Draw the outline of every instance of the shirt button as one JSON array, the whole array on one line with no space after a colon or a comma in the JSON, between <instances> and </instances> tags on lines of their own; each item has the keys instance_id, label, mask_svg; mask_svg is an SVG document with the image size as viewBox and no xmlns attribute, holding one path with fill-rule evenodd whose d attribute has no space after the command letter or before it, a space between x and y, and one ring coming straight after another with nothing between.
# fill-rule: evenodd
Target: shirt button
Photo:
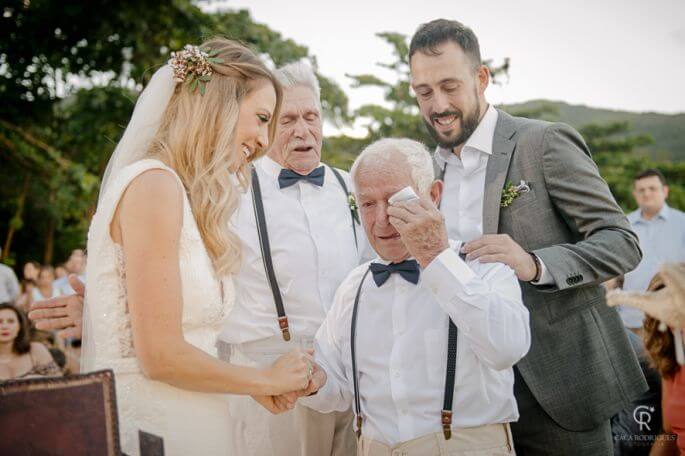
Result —
<instances>
[{"instance_id":1,"label":"shirt button","mask_svg":"<svg viewBox=\"0 0 685 456\"><path fill-rule=\"evenodd\" d=\"M399 378L400 376L400 371L398 370L394 370L393 373L393 377L395 378Z\"/></svg>"},{"instance_id":2,"label":"shirt button","mask_svg":"<svg viewBox=\"0 0 685 456\"><path fill-rule=\"evenodd\" d=\"M401 412L401 414L406 416L408 414L408 410L406 409L402 409Z\"/></svg>"}]
</instances>

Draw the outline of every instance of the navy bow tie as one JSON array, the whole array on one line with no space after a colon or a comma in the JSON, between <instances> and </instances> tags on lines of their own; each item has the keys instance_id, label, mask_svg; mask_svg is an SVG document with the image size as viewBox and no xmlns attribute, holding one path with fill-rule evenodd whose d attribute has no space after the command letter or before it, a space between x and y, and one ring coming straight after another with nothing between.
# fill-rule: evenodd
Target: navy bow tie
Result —
<instances>
[{"instance_id":1,"label":"navy bow tie","mask_svg":"<svg viewBox=\"0 0 685 456\"><path fill-rule=\"evenodd\" d=\"M293 185L300 180L304 180L313 184L321 187L324 182L325 170L324 166L320 166L308 174L304 175L295 172L289 169L281 169L278 179L280 188L285 188Z\"/></svg>"},{"instance_id":2,"label":"navy bow tie","mask_svg":"<svg viewBox=\"0 0 685 456\"><path fill-rule=\"evenodd\" d=\"M370 269L373 275L373 278L378 287L382 286L389 278L392 273L399 273L402 278L414 284L418 283L420 272L419 266L416 260L406 260L399 263L384 264L380 263L370 263Z\"/></svg>"}]
</instances>

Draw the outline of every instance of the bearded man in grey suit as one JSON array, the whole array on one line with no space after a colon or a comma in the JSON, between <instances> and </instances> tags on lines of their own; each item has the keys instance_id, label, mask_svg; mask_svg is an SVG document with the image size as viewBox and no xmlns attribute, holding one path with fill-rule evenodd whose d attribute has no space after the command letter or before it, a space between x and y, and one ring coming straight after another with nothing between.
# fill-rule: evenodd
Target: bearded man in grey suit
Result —
<instances>
[{"instance_id":1,"label":"bearded man in grey suit","mask_svg":"<svg viewBox=\"0 0 685 456\"><path fill-rule=\"evenodd\" d=\"M408 53L413 86L424 121L438 145L434 160L445 183L441 207L450 238L468 241L464 249L468 259L505 263L515 270L522 287L524 303L530 311L532 340L531 352L517 364L515 390L521 420L512 426L516 452L520 455L612 455L610 418L647 387L616 310L606 306L600 283L634 269L642 257L637 238L598 170L582 137L569 126L510 116L488 104L484 95L490 76L486 65L482 65L478 41L474 33L459 22L441 19L422 25L412 39Z\"/></svg>"}]
</instances>

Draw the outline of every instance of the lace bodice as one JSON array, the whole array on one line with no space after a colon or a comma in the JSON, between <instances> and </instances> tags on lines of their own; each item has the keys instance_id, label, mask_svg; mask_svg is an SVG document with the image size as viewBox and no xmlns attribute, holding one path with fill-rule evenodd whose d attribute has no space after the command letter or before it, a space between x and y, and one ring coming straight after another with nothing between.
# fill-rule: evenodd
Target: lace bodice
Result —
<instances>
[{"instance_id":1,"label":"lace bodice","mask_svg":"<svg viewBox=\"0 0 685 456\"><path fill-rule=\"evenodd\" d=\"M133 345L130 317L127 311L124 259L122 248L112 240L110 234L110 224L121 196L132 180L145 171L152 169L163 169L173 173L182 185L175 172L158 160L146 159L134 163L121 170L114 179L101 199L89 229L87 250L88 255L86 295L86 308L84 349L94 353L83 353L82 372L111 367L118 373L140 372ZM179 245L179 261L183 303L182 327L186 341L211 354L215 354L215 344L220 324L232 305L234 296L233 284L230 279L217 280L191 210L188 199L184 191L183 206L183 220Z\"/></svg>"}]
</instances>

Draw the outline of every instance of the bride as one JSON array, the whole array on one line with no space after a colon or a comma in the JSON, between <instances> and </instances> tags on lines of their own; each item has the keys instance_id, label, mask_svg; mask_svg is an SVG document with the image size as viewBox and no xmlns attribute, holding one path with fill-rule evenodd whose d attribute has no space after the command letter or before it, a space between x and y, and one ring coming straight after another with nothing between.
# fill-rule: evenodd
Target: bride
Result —
<instances>
[{"instance_id":1,"label":"bride","mask_svg":"<svg viewBox=\"0 0 685 456\"><path fill-rule=\"evenodd\" d=\"M198 47L188 46L157 71L139 99L130 122L111 159L104 178L97 209L88 234L88 257L82 371L111 368L115 371L122 451L130 455L139 453L139 431L162 437L166 455L223 454L229 449L227 393L251 395L272 412L280 409L273 396L305 388L312 373L308 354L296 350L282 357L266 370L233 365L216 359L214 346L220 322L235 299L231 276L240 263L240 240L229 228L229 220L238 203L238 191L248 183L247 164L264 153L273 134L281 98L280 86L265 65L246 47L226 39L213 39Z\"/></svg>"}]
</instances>

